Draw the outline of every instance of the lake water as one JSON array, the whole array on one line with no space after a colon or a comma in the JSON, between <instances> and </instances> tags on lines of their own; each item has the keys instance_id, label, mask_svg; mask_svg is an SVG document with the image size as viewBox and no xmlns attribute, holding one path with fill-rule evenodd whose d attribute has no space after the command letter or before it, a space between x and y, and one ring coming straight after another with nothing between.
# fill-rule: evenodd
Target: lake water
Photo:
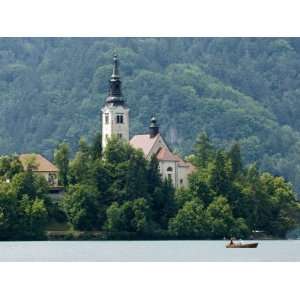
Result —
<instances>
[{"instance_id":1,"label":"lake water","mask_svg":"<svg viewBox=\"0 0 300 300\"><path fill-rule=\"evenodd\" d=\"M285 240L281 241L260 241L257 249L229 249L225 248L225 241L83 241L15 242L0 242L0 261L86 261L114 261L118 262L125 261L171 261L175 262L186 261L278 261L300 261L300 240Z\"/></svg>"}]
</instances>

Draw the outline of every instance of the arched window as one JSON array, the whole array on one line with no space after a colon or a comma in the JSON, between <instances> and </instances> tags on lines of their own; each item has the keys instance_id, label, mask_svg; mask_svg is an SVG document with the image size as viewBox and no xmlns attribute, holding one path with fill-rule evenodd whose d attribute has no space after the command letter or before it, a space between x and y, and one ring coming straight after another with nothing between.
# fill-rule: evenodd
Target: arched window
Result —
<instances>
[{"instance_id":1,"label":"arched window","mask_svg":"<svg viewBox=\"0 0 300 300\"><path fill-rule=\"evenodd\" d=\"M168 167L167 170L167 172L173 172L173 171L172 167Z\"/></svg>"}]
</instances>

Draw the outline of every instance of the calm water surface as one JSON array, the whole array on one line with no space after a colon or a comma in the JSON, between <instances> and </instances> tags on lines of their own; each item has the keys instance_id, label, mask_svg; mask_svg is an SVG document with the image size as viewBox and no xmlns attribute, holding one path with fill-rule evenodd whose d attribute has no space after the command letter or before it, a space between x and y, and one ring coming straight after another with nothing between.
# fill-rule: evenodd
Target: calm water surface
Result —
<instances>
[{"instance_id":1,"label":"calm water surface","mask_svg":"<svg viewBox=\"0 0 300 300\"><path fill-rule=\"evenodd\" d=\"M0 242L0 261L71 261L75 262L80 261L140 261L171 261L175 262L180 261L243 261L300 261L300 241L296 240L286 240L282 241L260 241L257 249L225 249L225 241L85 241L31 242Z\"/></svg>"}]
</instances>

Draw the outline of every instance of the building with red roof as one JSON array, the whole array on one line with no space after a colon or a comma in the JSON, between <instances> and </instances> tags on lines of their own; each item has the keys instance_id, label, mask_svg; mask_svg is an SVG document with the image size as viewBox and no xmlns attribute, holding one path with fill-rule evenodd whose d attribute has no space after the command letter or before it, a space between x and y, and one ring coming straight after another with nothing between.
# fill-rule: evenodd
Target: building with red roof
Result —
<instances>
[{"instance_id":1,"label":"building with red roof","mask_svg":"<svg viewBox=\"0 0 300 300\"><path fill-rule=\"evenodd\" d=\"M195 169L190 163L186 162L176 154L174 154L159 132L159 127L155 118L152 117L148 133L133 136L129 141L129 109L122 94L121 84L122 85L119 69L119 61L116 55L114 57L114 62L112 74L109 83L109 92L102 110L102 144L103 150L105 149L108 139L114 136L116 136L130 143L134 148L142 150L146 159L150 160L153 155L158 159L160 171L163 178L167 178L171 180L176 188L179 187L188 187L188 175L192 173Z\"/></svg>"},{"instance_id":2,"label":"building with red roof","mask_svg":"<svg viewBox=\"0 0 300 300\"><path fill-rule=\"evenodd\" d=\"M50 187L58 187L58 179L59 169L52 163L40 154L22 154L18 157L25 171L29 166L32 168L33 172L40 175L44 177L48 183Z\"/></svg>"},{"instance_id":3,"label":"building with red roof","mask_svg":"<svg viewBox=\"0 0 300 300\"><path fill-rule=\"evenodd\" d=\"M195 171L195 167L191 164L185 161L180 157L176 154L173 153L159 132L159 127L155 118L152 117L150 125L148 134L138 135L133 136L130 141L130 145L137 149L142 150L146 159L150 159L154 155L157 159L159 163L159 167L161 174L164 179L168 179L172 181L173 185L177 188L184 187L188 187L188 175Z\"/></svg>"}]
</instances>

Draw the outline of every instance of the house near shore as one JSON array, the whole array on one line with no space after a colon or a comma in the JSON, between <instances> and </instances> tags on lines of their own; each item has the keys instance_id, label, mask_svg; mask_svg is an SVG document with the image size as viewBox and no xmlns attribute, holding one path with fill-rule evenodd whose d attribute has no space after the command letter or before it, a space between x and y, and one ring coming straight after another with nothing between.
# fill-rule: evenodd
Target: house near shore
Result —
<instances>
[{"instance_id":1,"label":"house near shore","mask_svg":"<svg viewBox=\"0 0 300 300\"><path fill-rule=\"evenodd\" d=\"M114 56L114 63L111 78L109 82L109 92L102 110L102 148L105 149L108 141L112 136L116 136L130 143L134 148L142 150L146 159L150 160L153 155L155 155L159 163L159 167L162 178L171 180L175 188L188 187L188 175L195 171L195 167L188 162L184 161L181 157L176 154L174 154L160 133L158 124L154 116L153 118L152 116L149 128L149 132L144 134L136 135L129 139L129 108L123 98L121 84L122 84L119 72L119 62L117 56Z\"/></svg>"},{"instance_id":2,"label":"house near shore","mask_svg":"<svg viewBox=\"0 0 300 300\"><path fill-rule=\"evenodd\" d=\"M27 170L29 166L31 167L33 172L45 178L49 185L50 189L57 190L55 189L59 188L58 179L59 169L52 163L40 154L22 154L18 157L25 171L26 170Z\"/></svg>"}]
</instances>

